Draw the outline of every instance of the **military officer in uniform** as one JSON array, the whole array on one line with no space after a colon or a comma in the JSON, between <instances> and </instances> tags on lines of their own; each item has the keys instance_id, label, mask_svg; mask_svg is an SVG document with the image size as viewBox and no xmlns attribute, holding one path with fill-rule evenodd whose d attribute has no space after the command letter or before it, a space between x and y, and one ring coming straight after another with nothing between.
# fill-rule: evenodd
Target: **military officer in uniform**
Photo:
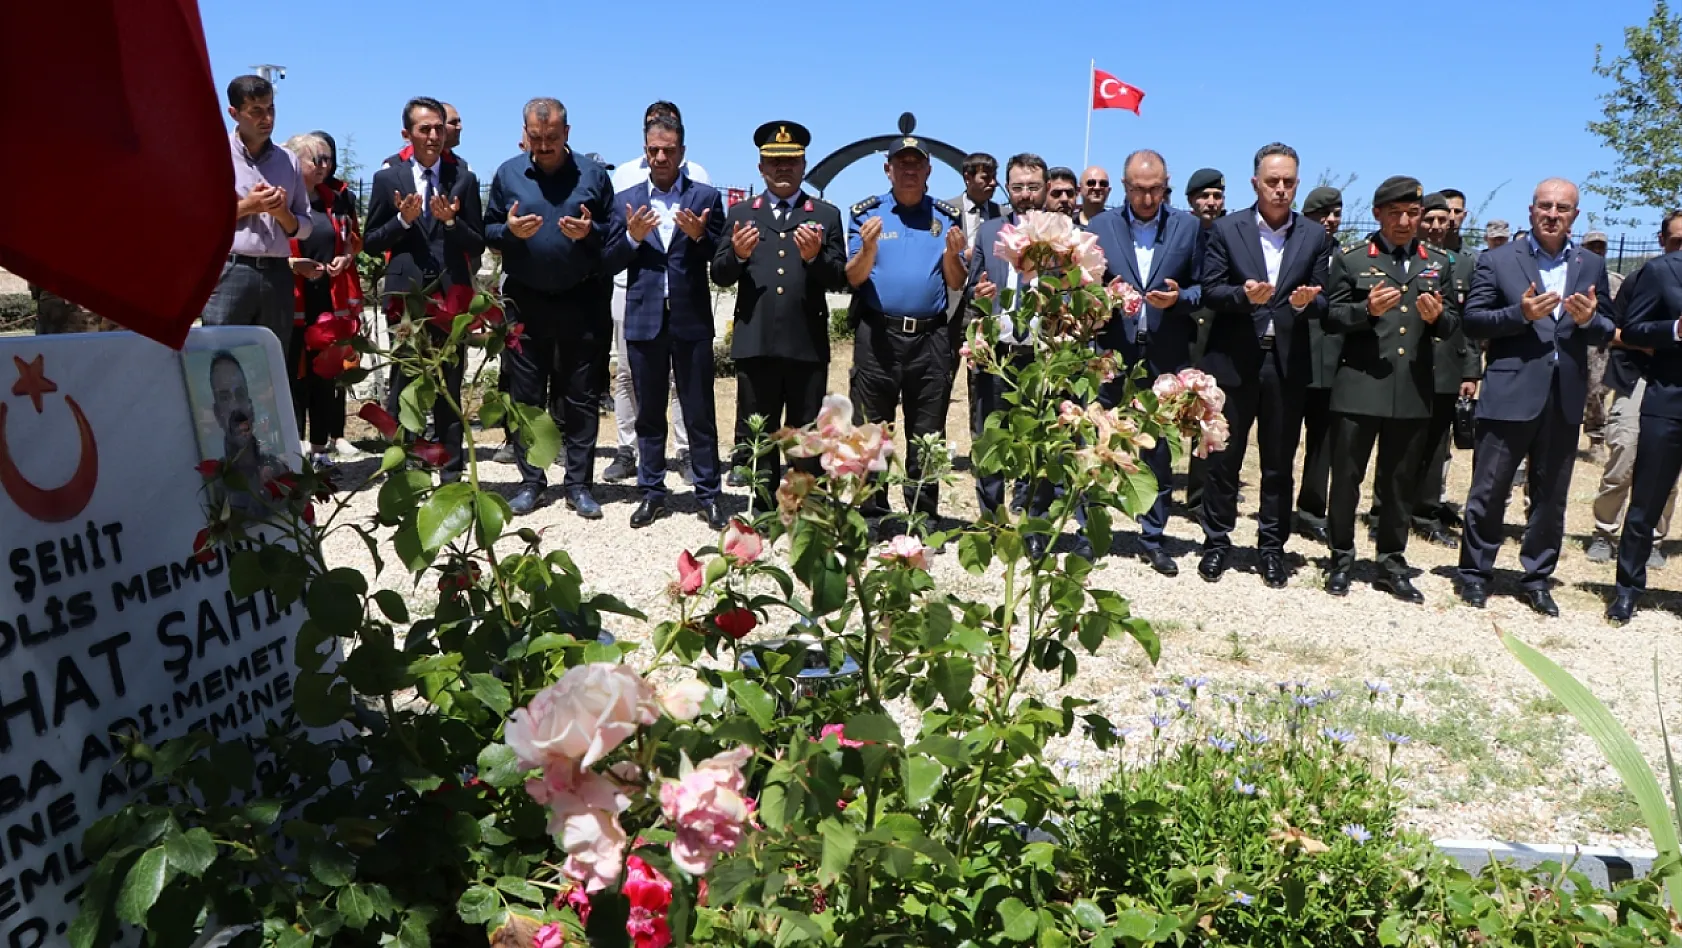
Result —
<instances>
[{"instance_id":1,"label":"military officer in uniform","mask_svg":"<svg viewBox=\"0 0 1682 948\"><path fill-rule=\"evenodd\" d=\"M1215 222L1225 214L1225 194L1224 175L1216 169L1202 168L1193 173L1184 192L1192 213L1198 218L1200 225L1196 255L1200 266ZM1210 332L1214 322L1214 311L1206 307L1199 307L1190 314L1195 329L1189 358L1194 366L1199 364L1208 346ZM1200 507L1203 484L1206 474L1207 460L1193 456L1188 463L1185 506L1192 511Z\"/></svg>"},{"instance_id":2,"label":"military officer in uniform","mask_svg":"<svg viewBox=\"0 0 1682 948\"><path fill-rule=\"evenodd\" d=\"M725 234L716 251L711 272L716 285L737 287L731 354L736 366L738 416L745 419L757 414L764 417L766 433L784 426L804 426L816 418L826 391L829 359L829 314L824 294L844 288L846 258L839 210L802 192L810 132L798 123L777 120L760 126L753 135L767 191L751 200L738 203L728 212ZM766 501L781 477L777 451L756 460L743 456L738 461L755 466L753 481Z\"/></svg>"},{"instance_id":3,"label":"military officer in uniform","mask_svg":"<svg viewBox=\"0 0 1682 948\"><path fill-rule=\"evenodd\" d=\"M1378 443L1378 470L1375 487L1383 506L1376 537L1381 573L1374 587L1408 603L1423 603L1423 596L1409 581L1405 557L1411 496L1409 485L1419 468L1432 409L1434 340L1453 335L1459 327L1461 304L1452 284L1452 265L1447 255L1417 239L1424 193L1417 179L1399 176L1386 179L1376 190L1372 205L1381 230L1337 256L1331 269L1329 303L1323 328L1343 337L1343 347L1332 390L1333 431L1331 495L1328 515L1332 560L1325 590L1336 597L1349 593L1360 491L1375 439Z\"/></svg>"},{"instance_id":4,"label":"military officer in uniform","mask_svg":"<svg viewBox=\"0 0 1682 948\"><path fill-rule=\"evenodd\" d=\"M1312 368L1304 406L1304 455L1302 479L1297 498L1296 529L1304 538L1329 544L1326 520L1331 456L1331 389L1341 355L1342 337L1325 331L1318 323L1309 322L1309 331ZM1343 204L1341 190L1321 185L1310 191L1304 201L1302 214L1321 223L1327 233L1327 243L1323 251L1330 262L1342 251L1335 237L1340 227Z\"/></svg>"},{"instance_id":5,"label":"military officer in uniform","mask_svg":"<svg viewBox=\"0 0 1682 948\"><path fill-rule=\"evenodd\" d=\"M931 169L928 148L919 138L907 134L892 145L884 169L892 187L889 192L862 200L850 209L846 278L854 293L849 316L856 322L855 350L850 395L860 421L893 423L897 408L904 412L902 431L909 446L919 434L944 434L956 349L948 329L948 294L959 292L966 281L966 242L958 209L927 194L927 182ZM926 484L920 492L907 485L905 501L908 509L932 517L938 510L938 484ZM923 468L918 450L908 448L905 472L914 480ZM887 497L878 494L864 513L877 517L887 513Z\"/></svg>"}]
</instances>

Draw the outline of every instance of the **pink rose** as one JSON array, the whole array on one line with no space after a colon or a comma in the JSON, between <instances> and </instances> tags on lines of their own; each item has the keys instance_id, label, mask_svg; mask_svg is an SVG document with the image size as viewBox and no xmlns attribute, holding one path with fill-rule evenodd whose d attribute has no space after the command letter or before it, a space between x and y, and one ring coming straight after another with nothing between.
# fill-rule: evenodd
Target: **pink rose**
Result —
<instances>
[{"instance_id":1,"label":"pink rose","mask_svg":"<svg viewBox=\"0 0 1682 948\"><path fill-rule=\"evenodd\" d=\"M558 923L547 923L539 928L534 937L532 948L564 948L565 944L563 926Z\"/></svg>"},{"instance_id":2,"label":"pink rose","mask_svg":"<svg viewBox=\"0 0 1682 948\"><path fill-rule=\"evenodd\" d=\"M820 732L820 739L835 736L841 747L859 748L864 746L867 742L849 739L845 735L843 723L832 723L824 726Z\"/></svg>"},{"instance_id":3,"label":"pink rose","mask_svg":"<svg viewBox=\"0 0 1682 948\"><path fill-rule=\"evenodd\" d=\"M741 840L752 809L744 796L745 781L740 769L752 755L752 749L744 746L714 756L699 765L693 765L685 758L679 779L661 784L660 795L662 811L675 836L670 848L674 864L691 875L700 875L710 870L718 855L733 851Z\"/></svg>"},{"instance_id":4,"label":"pink rose","mask_svg":"<svg viewBox=\"0 0 1682 948\"><path fill-rule=\"evenodd\" d=\"M1159 400L1165 400L1181 396L1187 391L1187 387L1181 378L1173 374L1162 374L1153 384L1152 389Z\"/></svg>"},{"instance_id":5,"label":"pink rose","mask_svg":"<svg viewBox=\"0 0 1682 948\"><path fill-rule=\"evenodd\" d=\"M563 874L582 885L588 893L600 892L617 882L622 870L627 839L623 828L619 825L616 814L601 810L586 810L567 816L556 834L567 857L562 866Z\"/></svg>"},{"instance_id":6,"label":"pink rose","mask_svg":"<svg viewBox=\"0 0 1682 948\"><path fill-rule=\"evenodd\" d=\"M541 691L527 707L515 710L505 727L505 741L525 765L545 768L586 768L599 761L642 726L657 721L658 709L651 686L634 670L616 663L594 663L569 668L560 680Z\"/></svg>"},{"instance_id":7,"label":"pink rose","mask_svg":"<svg viewBox=\"0 0 1682 948\"><path fill-rule=\"evenodd\" d=\"M750 526L737 519L733 519L725 532L721 546L723 555L733 560L739 565L751 563L759 559L763 551L763 542L759 534Z\"/></svg>"},{"instance_id":8,"label":"pink rose","mask_svg":"<svg viewBox=\"0 0 1682 948\"><path fill-rule=\"evenodd\" d=\"M661 707L669 717L679 721L691 721L700 714L703 705L711 693L709 686L699 679L689 679L684 681L661 687L657 691L657 699Z\"/></svg>"},{"instance_id":9,"label":"pink rose","mask_svg":"<svg viewBox=\"0 0 1682 948\"><path fill-rule=\"evenodd\" d=\"M679 591L686 596L693 595L699 591L704 583L705 575L704 570L701 565L688 550L681 552L677 566L679 577Z\"/></svg>"},{"instance_id":10,"label":"pink rose","mask_svg":"<svg viewBox=\"0 0 1682 948\"><path fill-rule=\"evenodd\" d=\"M887 543L883 552L879 555L879 559L886 563L897 563L915 568L927 570L929 566L928 551L920 539L910 535L902 534L894 537Z\"/></svg>"},{"instance_id":11,"label":"pink rose","mask_svg":"<svg viewBox=\"0 0 1682 948\"><path fill-rule=\"evenodd\" d=\"M630 905L626 929L632 937L635 948L666 948L673 940L667 915L672 898L672 885L662 874L639 856L633 855L628 858L622 891Z\"/></svg>"}]
</instances>

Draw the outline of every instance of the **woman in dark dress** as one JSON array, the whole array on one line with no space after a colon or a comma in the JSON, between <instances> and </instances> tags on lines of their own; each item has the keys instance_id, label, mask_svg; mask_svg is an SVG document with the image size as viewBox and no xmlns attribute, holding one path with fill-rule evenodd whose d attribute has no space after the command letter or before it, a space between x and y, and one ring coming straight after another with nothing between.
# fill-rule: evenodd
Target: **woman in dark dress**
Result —
<instances>
[{"instance_id":1,"label":"woman in dark dress","mask_svg":"<svg viewBox=\"0 0 1682 948\"><path fill-rule=\"evenodd\" d=\"M336 381L314 372L312 363L317 353L306 348L307 328L324 318L338 316L360 318L360 292L353 261L359 240L355 230L354 200L346 213L342 192L326 184L333 163L330 145L316 134L294 136L285 145L297 158L310 195L313 230L307 239L292 242L291 264L295 277L294 326L287 359L292 371L291 385L300 439L315 466L330 464L336 448L344 454L345 394Z\"/></svg>"}]
</instances>

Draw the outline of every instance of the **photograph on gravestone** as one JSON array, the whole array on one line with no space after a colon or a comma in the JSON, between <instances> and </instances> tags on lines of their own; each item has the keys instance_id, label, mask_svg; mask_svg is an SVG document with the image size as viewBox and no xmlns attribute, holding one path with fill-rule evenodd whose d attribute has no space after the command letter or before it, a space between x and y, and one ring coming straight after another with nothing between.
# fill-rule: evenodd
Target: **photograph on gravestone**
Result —
<instances>
[{"instance_id":1,"label":"photograph on gravestone","mask_svg":"<svg viewBox=\"0 0 1682 948\"><path fill-rule=\"evenodd\" d=\"M280 386L272 384L266 347L250 344L227 349L189 350L182 355L188 400L192 410L200 460L219 460L244 478L248 489L229 493L228 502L247 516L262 516L269 508L266 485L291 469L286 458L286 445L297 443L284 438L281 409L276 394ZM284 417L292 420L290 411Z\"/></svg>"},{"instance_id":2,"label":"photograph on gravestone","mask_svg":"<svg viewBox=\"0 0 1682 948\"><path fill-rule=\"evenodd\" d=\"M90 866L81 849L81 836L96 819L120 807L148 778L146 765L125 763L118 733L154 745L199 729L221 740L261 734L270 723L291 731L293 640L305 616L301 605L284 608L265 592L240 600L230 593L226 550L195 558L194 540L206 521L199 461L248 446L259 466L296 464L297 443L279 342L264 329L195 329L183 355L130 332L0 339L0 551L6 576L0 587L0 948L62 946ZM220 362L223 385L210 378Z\"/></svg>"}]
</instances>

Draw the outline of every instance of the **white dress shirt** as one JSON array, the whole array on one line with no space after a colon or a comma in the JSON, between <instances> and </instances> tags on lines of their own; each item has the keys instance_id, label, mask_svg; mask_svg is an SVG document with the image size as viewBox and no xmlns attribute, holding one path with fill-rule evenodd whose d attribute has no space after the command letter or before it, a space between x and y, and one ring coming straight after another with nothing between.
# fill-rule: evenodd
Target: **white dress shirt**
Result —
<instances>
[{"instance_id":1,"label":"white dress shirt","mask_svg":"<svg viewBox=\"0 0 1682 948\"><path fill-rule=\"evenodd\" d=\"M1162 217L1160 209L1158 214L1150 221L1141 221L1128 212L1133 242L1133 250L1139 274L1142 282L1148 285ZM1143 285L1136 288L1142 294L1147 287Z\"/></svg>"},{"instance_id":2,"label":"white dress shirt","mask_svg":"<svg viewBox=\"0 0 1682 948\"><path fill-rule=\"evenodd\" d=\"M1258 211L1256 215L1256 222L1260 236L1261 248L1267 273L1267 282L1277 288L1281 270L1285 248L1294 220L1294 214L1289 217L1281 228L1275 229L1270 226ZM1273 336L1276 331L1271 317L1263 336Z\"/></svg>"},{"instance_id":3,"label":"white dress shirt","mask_svg":"<svg viewBox=\"0 0 1682 948\"><path fill-rule=\"evenodd\" d=\"M974 202L966 192L960 199L960 208L967 242L970 247L974 247L978 234L979 228L984 221L985 205Z\"/></svg>"},{"instance_id":4,"label":"white dress shirt","mask_svg":"<svg viewBox=\"0 0 1682 948\"><path fill-rule=\"evenodd\" d=\"M439 174L441 167L441 157L430 166L423 166L418 160L412 161L412 172L416 194L422 197L422 218L430 218L431 208L427 198L427 175L431 174L433 195L441 194L441 180ZM406 220L399 214L399 221L404 228L411 227L411 222Z\"/></svg>"},{"instance_id":5,"label":"white dress shirt","mask_svg":"<svg viewBox=\"0 0 1682 948\"><path fill-rule=\"evenodd\" d=\"M649 180L649 205L657 215L658 222L650 234L645 236L644 241L648 236L659 235L659 249L669 252L676 230L675 216L681 207L680 189L683 181L681 173L670 190L661 191ZM628 229L625 238L634 245L639 242L631 238ZM667 276L663 274L663 293L667 288Z\"/></svg>"},{"instance_id":6,"label":"white dress shirt","mask_svg":"<svg viewBox=\"0 0 1682 948\"><path fill-rule=\"evenodd\" d=\"M1569 238L1563 244L1557 256L1550 256L1539 244L1532 235L1528 235L1532 256L1536 263L1543 284L1538 291L1539 296L1550 292L1559 294L1561 301L1555 308L1551 317L1557 321L1563 313L1563 301L1567 293L1568 264L1574 248Z\"/></svg>"},{"instance_id":7,"label":"white dress shirt","mask_svg":"<svg viewBox=\"0 0 1682 948\"><path fill-rule=\"evenodd\" d=\"M611 187L616 194L649 180L650 175L646 155L640 155L637 159L617 165L610 175ZM695 183L710 184L710 177L703 167L698 164L685 160L679 167L679 175ZM621 271L613 276L614 285L622 291L627 285L627 271Z\"/></svg>"}]
</instances>

